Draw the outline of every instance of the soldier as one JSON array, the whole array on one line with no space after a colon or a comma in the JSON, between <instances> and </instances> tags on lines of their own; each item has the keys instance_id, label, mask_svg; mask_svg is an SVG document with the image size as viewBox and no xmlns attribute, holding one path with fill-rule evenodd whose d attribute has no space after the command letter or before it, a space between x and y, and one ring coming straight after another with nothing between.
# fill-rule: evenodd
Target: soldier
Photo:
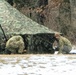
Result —
<instances>
[{"instance_id":1,"label":"soldier","mask_svg":"<svg viewBox=\"0 0 76 75\"><path fill-rule=\"evenodd\" d=\"M58 54L70 54L68 53L72 50L72 46L70 41L66 38L62 36L58 33L55 33L55 37L58 41L59 50Z\"/></svg>"},{"instance_id":2,"label":"soldier","mask_svg":"<svg viewBox=\"0 0 76 75\"><path fill-rule=\"evenodd\" d=\"M23 38L22 37L18 35L19 36L14 36L9 39L6 43L6 49L12 52L13 53L23 53L24 45Z\"/></svg>"}]
</instances>

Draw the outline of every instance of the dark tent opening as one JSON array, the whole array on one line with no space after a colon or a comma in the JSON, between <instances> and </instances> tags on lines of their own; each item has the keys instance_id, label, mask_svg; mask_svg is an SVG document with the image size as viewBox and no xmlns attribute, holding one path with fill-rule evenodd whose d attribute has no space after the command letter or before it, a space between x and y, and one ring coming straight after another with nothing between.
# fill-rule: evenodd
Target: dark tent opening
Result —
<instances>
[{"instance_id":1,"label":"dark tent opening","mask_svg":"<svg viewBox=\"0 0 76 75\"><path fill-rule=\"evenodd\" d=\"M37 53L41 54L45 53L46 55L46 53L53 54L54 53L53 44L55 40L54 35L54 34L47 33L49 34L43 33L44 34L40 33L42 34L29 35L25 34L26 35L20 35L23 37L25 44L25 49L27 53L30 53L39 54Z\"/></svg>"}]
</instances>

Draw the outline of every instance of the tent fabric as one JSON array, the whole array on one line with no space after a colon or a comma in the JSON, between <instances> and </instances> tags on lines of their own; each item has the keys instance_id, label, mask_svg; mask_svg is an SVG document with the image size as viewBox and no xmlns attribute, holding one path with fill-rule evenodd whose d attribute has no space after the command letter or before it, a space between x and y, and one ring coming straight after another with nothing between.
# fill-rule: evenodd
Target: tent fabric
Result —
<instances>
[{"instance_id":1,"label":"tent fabric","mask_svg":"<svg viewBox=\"0 0 76 75\"><path fill-rule=\"evenodd\" d=\"M19 34L31 34L44 33L53 33L56 31L51 30L44 26L39 24L27 17L21 13L16 9L14 8L4 0L0 0L0 23L6 35L7 34L12 34L10 33Z\"/></svg>"}]
</instances>

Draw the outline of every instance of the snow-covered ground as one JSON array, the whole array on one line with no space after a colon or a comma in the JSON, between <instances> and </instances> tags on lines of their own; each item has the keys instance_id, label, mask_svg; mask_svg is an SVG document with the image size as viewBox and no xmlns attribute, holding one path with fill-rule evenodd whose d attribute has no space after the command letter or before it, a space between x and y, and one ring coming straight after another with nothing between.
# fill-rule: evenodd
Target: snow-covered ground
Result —
<instances>
[{"instance_id":1,"label":"snow-covered ground","mask_svg":"<svg viewBox=\"0 0 76 75\"><path fill-rule=\"evenodd\" d=\"M55 55L47 54L39 54L35 55L31 54L29 55L0 55L0 75L75 75L76 71L76 54L67 55L63 55L53 54ZM74 46L73 49L71 52L72 53L76 52L76 50L75 52L76 48Z\"/></svg>"},{"instance_id":2,"label":"snow-covered ground","mask_svg":"<svg viewBox=\"0 0 76 75\"><path fill-rule=\"evenodd\" d=\"M73 46L72 49L73 50L69 53L74 53L75 55L76 51L76 46Z\"/></svg>"}]
</instances>

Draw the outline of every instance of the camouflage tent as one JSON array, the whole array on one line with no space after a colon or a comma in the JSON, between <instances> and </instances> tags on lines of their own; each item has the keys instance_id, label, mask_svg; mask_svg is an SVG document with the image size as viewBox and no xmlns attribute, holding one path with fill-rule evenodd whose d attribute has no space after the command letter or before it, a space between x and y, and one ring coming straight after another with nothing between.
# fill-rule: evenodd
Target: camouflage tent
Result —
<instances>
[{"instance_id":1,"label":"camouflage tent","mask_svg":"<svg viewBox=\"0 0 76 75\"><path fill-rule=\"evenodd\" d=\"M44 50L48 50L47 48L49 48L47 43L49 42L50 44L50 47L52 47L52 43L54 42L53 38L54 37L50 35L52 34L53 35L55 31L51 30L46 27L42 25L40 25L34 21L29 18L28 18L21 13L10 5L4 0L0 0L0 23L6 35L9 34L22 34L22 35L24 39L24 41L28 43L27 45L25 44L27 48L25 49L32 50L30 51L35 50L36 52L39 52L37 51L36 50L43 50L43 48L44 47L45 48L46 46L46 49L44 49ZM47 40L48 42L44 41ZM27 39L28 40L25 39L26 37ZM44 46L42 47L42 44ZM24 35L26 36L23 36ZM40 47L37 47L38 46ZM36 46L36 49L35 48Z\"/></svg>"},{"instance_id":2,"label":"camouflage tent","mask_svg":"<svg viewBox=\"0 0 76 75\"><path fill-rule=\"evenodd\" d=\"M6 33L6 34L10 32L12 33L16 33L21 34L19 33L24 34L31 34L44 33L52 33L53 31L48 29L48 28L38 24L38 23L35 22L25 16L17 10L11 6L4 0L0 0L0 24L1 24L3 28Z\"/></svg>"}]
</instances>

